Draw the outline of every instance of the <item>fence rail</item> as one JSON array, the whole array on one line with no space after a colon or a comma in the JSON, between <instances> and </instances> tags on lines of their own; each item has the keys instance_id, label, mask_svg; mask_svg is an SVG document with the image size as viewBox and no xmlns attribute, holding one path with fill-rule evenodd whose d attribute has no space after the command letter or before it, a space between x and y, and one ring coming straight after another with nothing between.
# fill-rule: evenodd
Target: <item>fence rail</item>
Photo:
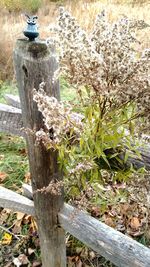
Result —
<instances>
[{"instance_id":1,"label":"fence rail","mask_svg":"<svg viewBox=\"0 0 150 267\"><path fill-rule=\"evenodd\" d=\"M75 208L70 205L64 203L63 207L58 214L60 224L64 229L86 245L118 266L125 267L150 267L150 250L129 237L121 233L101 222L90 216L86 213ZM6 208L10 208L15 211L23 212L35 216L34 205L33 201L23 196L2 187L0 187L0 202L2 206ZM24 191L31 199L32 195L32 190L31 186L27 185L23 185Z\"/></svg>"}]
</instances>

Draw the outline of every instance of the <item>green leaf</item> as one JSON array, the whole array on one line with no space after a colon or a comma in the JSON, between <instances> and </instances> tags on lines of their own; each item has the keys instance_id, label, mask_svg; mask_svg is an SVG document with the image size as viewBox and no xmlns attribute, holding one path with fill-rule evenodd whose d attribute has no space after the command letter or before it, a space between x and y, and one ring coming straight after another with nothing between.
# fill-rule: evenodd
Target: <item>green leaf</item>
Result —
<instances>
[{"instance_id":1,"label":"green leaf","mask_svg":"<svg viewBox=\"0 0 150 267\"><path fill-rule=\"evenodd\" d=\"M80 147L82 150L84 143L84 139L82 138L80 138Z\"/></svg>"},{"instance_id":2,"label":"green leaf","mask_svg":"<svg viewBox=\"0 0 150 267\"><path fill-rule=\"evenodd\" d=\"M130 154L128 150L126 150L125 153L124 159L124 163L126 163L128 159L129 155Z\"/></svg>"},{"instance_id":3,"label":"green leaf","mask_svg":"<svg viewBox=\"0 0 150 267\"><path fill-rule=\"evenodd\" d=\"M101 156L106 163L109 167L111 170L111 167L108 160L107 159L106 155L103 153L102 152Z\"/></svg>"},{"instance_id":4,"label":"green leaf","mask_svg":"<svg viewBox=\"0 0 150 267\"><path fill-rule=\"evenodd\" d=\"M117 152L115 153L108 158L110 159L114 158L119 155L119 152Z\"/></svg>"},{"instance_id":5,"label":"green leaf","mask_svg":"<svg viewBox=\"0 0 150 267\"><path fill-rule=\"evenodd\" d=\"M102 154L103 153L99 145L99 143L95 148L97 157L99 158Z\"/></svg>"}]
</instances>

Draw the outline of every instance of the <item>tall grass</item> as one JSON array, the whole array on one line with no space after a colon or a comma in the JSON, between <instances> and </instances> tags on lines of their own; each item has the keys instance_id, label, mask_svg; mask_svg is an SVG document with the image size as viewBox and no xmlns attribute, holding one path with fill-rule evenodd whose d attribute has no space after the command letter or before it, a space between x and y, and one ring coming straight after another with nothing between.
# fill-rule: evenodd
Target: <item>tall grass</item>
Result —
<instances>
[{"instance_id":1,"label":"tall grass","mask_svg":"<svg viewBox=\"0 0 150 267\"><path fill-rule=\"evenodd\" d=\"M6 135L0 134L0 172L5 173L6 173L7 176L3 183L6 187L14 190L18 190L21 186L25 178L25 175L28 171L28 164L27 155L25 149L25 143L23 139L21 138L8 136Z\"/></svg>"},{"instance_id":2,"label":"tall grass","mask_svg":"<svg viewBox=\"0 0 150 267\"><path fill-rule=\"evenodd\" d=\"M29 12L33 13L37 12L40 7L42 3L42 0L2 0L1 2L1 6L2 6L8 10L10 12L17 12L25 10Z\"/></svg>"}]
</instances>

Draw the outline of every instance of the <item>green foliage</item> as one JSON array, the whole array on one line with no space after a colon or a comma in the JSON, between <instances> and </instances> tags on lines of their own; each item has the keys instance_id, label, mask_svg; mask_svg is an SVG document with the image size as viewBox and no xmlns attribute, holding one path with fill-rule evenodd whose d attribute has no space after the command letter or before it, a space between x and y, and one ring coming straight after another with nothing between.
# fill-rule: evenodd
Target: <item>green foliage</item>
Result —
<instances>
[{"instance_id":1,"label":"green foliage","mask_svg":"<svg viewBox=\"0 0 150 267\"><path fill-rule=\"evenodd\" d=\"M0 172L3 172L7 174L7 178L3 181L3 183L7 188L15 190L21 187L23 181L26 173L28 172L28 165L27 156L25 150L25 143L23 139L21 138L6 136L2 134L0 136L0 144L1 150L0 148L1 153L0 166Z\"/></svg>"},{"instance_id":2,"label":"green foliage","mask_svg":"<svg viewBox=\"0 0 150 267\"><path fill-rule=\"evenodd\" d=\"M40 7L42 3L42 0L3 0L3 4L5 8L12 12L24 11L32 13L36 13Z\"/></svg>"},{"instance_id":3,"label":"green foliage","mask_svg":"<svg viewBox=\"0 0 150 267\"><path fill-rule=\"evenodd\" d=\"M107 176L111 176L111 180L121 182L126 181L131 175L132 171L132 166L127 166L126 163L129 156L131 156L129 150L133 149L132 142L134 142L134 138L132 134L132 131L134 127L134 123L133 119L135 110L135 106L132 102L117 108L110 108L105 110L104 103L104 99L100 97L96 97L85 95L85 89L84 91L84 97L80 103L80 111L83 116L82 122L84 126L80 134L76 140L72 141L74 138L74 131L71 132L64 138L63 143L58 146L59 154L59 159L62 170L63 169L65 176L67 197L76 198L82 191L86 191L88 186L91 185L95 193L92 201L98 203L97 200L101 201L102 206L108 205L108 201L99 198L100 191L96 192L95 188L99 185L101 185L109 179L108 177L103 178L103 170L105 169L108 171ZM122 192L120 194L114 201L118 201L118 198L121 198ZM110 202L114 198L110 196ZM131 122L132 124L132 130L131 127Z\"/></svg>"},{"instance_id":4,"label":"green foliage","mask_svg":"<svg viewBox=\"0 0 150 267\"><path fill-rule=\"evenodd\" d=\"M74 102L70 111L57 104L52 108L42 93L35 98L39 99L39 109L45 117L44 118L46 126L49 130L53 126L54 134L54 139L49 142L51 147L58 149L60 165L64 172L66 179L66 190L71 199L75 199L90 187L94 190L94 184L102 184L116 181L121 182L126 181L134 171L132 165L128 163L128 157L131 157L131 151L136 152L136 138L143 126L148 129L149 125L149 84L148 80L149 60L149 48L140 54L136 47L136 43L139 43L136 37L136 30L150 26L142 20L130 20L124 17L112 24L108 21L108 18L104 11L97 15L93 29L90 33L82 29L74 17L67 11L61 7L58 21L57 30L53 29L56 36L56 43L60 52L60 73L65 76L66 80L71 84L75 86L79 101L77 106ZM74 110L83 115L79 123L72 119ZM55 118L51 118L48 114L55 113ZM107 170L107 177L102 175L104 170ZM44 101L44 105L40 104Z\"/></svg>"},{"instance_id":5,"label":"green foliage","mask_svg":"<svg viewBox=\"0 0 150 267\"><path fill-rule=\"evenodd\" d=\"M136 238L137 241L145 246L149 246L150 244L150 239L145 236L147 235L143 235L141 236Z\"/></svg>"},{"instance_id":6,"label":"green foliage","mask_svg":"<svg viewBox=\"0 0 150 267\"><path fill-rule=\"evenodd\" d=\"M76 91L74 87L69 85L68 83L65 79L64 77L60 77L60 90L61 100L66 101L74 101L75 98L76 100ZM4 81L0 80L0 102L2 103L6 103L4 96L5 94L9 94L18 95L18 90L15 84L7 82L2 82Z\"/></svg>"},{"instance_id":7,"label":"green foliage","mask_svg":"<svg viewBox=\"0 0 150 267\"><path fill-rule=\"evenodd\" d=\"M0 80L0 103L4 103L6 102L4 96L6 94L11 94L16 95L18 94L18 90L16 86L14 86L16 85L11 83L5 82L4 82Z\"/></svg>"},{"instance_id":8,"label":"green foliage","mask_svg":"<svg viewBox=\"0 0 150 267\"><path fill-rule=\"evenodd\" d=\"M71 85L66 81L64 77L60 77L60 88L61 100L66 101L70 101L75 99L76 95L75 88L74 90L73 86L69 86Z\"/></svg>"}]
</instances>

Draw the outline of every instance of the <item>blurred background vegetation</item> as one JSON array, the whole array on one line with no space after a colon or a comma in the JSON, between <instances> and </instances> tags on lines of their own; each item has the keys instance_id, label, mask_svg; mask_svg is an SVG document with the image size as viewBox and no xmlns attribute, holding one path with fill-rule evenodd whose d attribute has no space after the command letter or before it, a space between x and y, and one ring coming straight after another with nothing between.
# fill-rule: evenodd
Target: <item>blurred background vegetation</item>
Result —
<instances>
[{"instance_id":1,"label":"blurred background vegetation","mask_svg":"<svg viewBox=\"0 0 150 267\"><path fill-rule=\"evenodd\" d=\"M54 1L46 0L0 0L0 30L1 28L0 41L0 86L1 88L2 82L15 80L14 79L13 62L12 57L13 49L15 42L17 38L22 38L23 35L22 32L26 25L24 13L36 14L40 17L38 21L39 25L40 37L42 38L46 38L50 37L49 25L55 23L58 12L58 7L63 4L77 19L82 27L83 27L87 30L91 29L95 18L97 13L102 11L103 9L107 9L108 16L110 21L114 21L123 15L125 15L133 19L144 19L148 23L150 23L150 2L147 0L98 0L100 1L92 0L52 0ZM139 31L139 38L142 42L145 47L148 47L149 39L149 29L142 30L144 31Z\"/></svg>"},{"instance_id":2,"label":"blurred background vegetation","mask_svg":"<svg viewBox=\"0 0 150 267\"><path fill-rule=\"evenodd\" d=\"M42 1L43 0L2 0L2 6L8 10L10 12L17 12L27 10L33 13L39 11L37 10L41 7Z\"/></svg>"}]
</instances>

